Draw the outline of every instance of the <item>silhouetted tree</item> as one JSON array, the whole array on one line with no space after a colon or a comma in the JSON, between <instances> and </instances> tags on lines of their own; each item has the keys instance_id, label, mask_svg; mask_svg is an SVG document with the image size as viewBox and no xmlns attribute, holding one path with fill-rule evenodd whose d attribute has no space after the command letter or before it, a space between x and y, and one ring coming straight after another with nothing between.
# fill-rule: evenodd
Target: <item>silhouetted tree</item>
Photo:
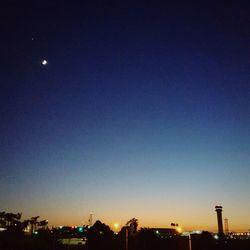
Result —
<instances>
[{"instance_id":1,"label":"silhouetted tree","mask_svg":"<svg viewBox=\"0 0 250 250\"><path fill-rule=\"evenodd\" d=\"M38 226L40 226L44 229L46 229L46 228L48 224L48 220L43 220L38 222Z\"/></svg>"},{"instance_id":2,"label":"silhouetted tree","mask_svg":"<svg viewBox=\"0 0 250 250\"><path fill-rule=\"evenodd\" d=\"M129 234L131 235L135 235L135 234L137 231L138 224L138 220L135 218L133 218L129 220L126 224L127 227L128 225L129 229Z\"/></svg>"},{"instance_id":3,"label":"silhouetted tree","mask_svg":"<svg viewBox=\"0 0 250 250\"><path fill-rule=\"evenodd\" d=\"M0 249L3 250L13 250L17 249L18 250L23 248L24 242L24 233L21 226L21 225L20 221L18 224L11 224L6 227L6 230L0 233Z\"/></svg>"},{"instance_id":4,"label":"silhouetted tree","mask_svg":"<svg viewBox=\"0 0 250 250\"><path fill-rule=\"evenodd\" d=\"M100 221L98 221L100 220L96 221L94 225L88 230L87 235L87 242L86 246L88 250L92 250L111 249L115 249L115 243L114 232L106 225Z\"/></svg>"},{"instance_id":5,"label":"silhouetted tree","mask_svg":"<svg viewBox=\"0 0 250 250\"><path fill-rule=\"evenodd\" d=\"M19 224L21 217L21 213L13 214L15 213L8 213L2 212L1 215L2 220L4 220L7 227L8 226L15 225L15 224Z\"/></svg>"},{"instance_id":6,"label":"silhouetted tree","mask_svg":"<svg viewBox=\"0 0 250 250\"><path fill-rule=\"evenodd\" d=\"M27 228L28 224L29 226L30 220L24 220L21 224L22 226L23 231L25 228Z\"/></svg>"},{"instance_id":7,"label":"silhouetted tree","mask_svg":"<svg viewBox=\"0 0 250 250\"><path fill-rule=\"evenodd\" d=\"M40 216L33 216L35 217L31 217L31 219L29 221L31 225L31 232L33 233L36 229L36 227L38 223L38 221L37 221Z\"/></svg>"}]
</instances>

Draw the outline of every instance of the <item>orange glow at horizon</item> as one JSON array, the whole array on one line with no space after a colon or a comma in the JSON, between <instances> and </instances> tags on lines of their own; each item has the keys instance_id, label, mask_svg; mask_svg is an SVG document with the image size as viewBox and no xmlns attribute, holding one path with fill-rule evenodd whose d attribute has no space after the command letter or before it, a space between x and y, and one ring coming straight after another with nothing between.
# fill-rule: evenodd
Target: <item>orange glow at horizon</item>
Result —
<instances>
[{"instance_id":1,"label":"orange glow at horizon","mask_svg":"<svg viewBox=\"0 0 250 250\"><path fill-rule=\"evenodd\" d=\"M171 211L169 210L165 212L164 209L156 211L148 210L143 210L131 212L125 210L117 210L110 212L107 210L102 212L98 211L94 214L93 219L93 223L97 220L99 220L108 225L109 225L112 230L118 230L115 224L121 229L126 223L130 219L134 217L138 219L139 223L139 228L143 227L166 228L170 228L172 222L178 223L182 227L183 231L204 230L213 232L217 232L217 221L216 214L213 210L213 206L211 209L204 209L199 211L195 211L190 212L186 210L181 211L177 209ZM87 225L88 223L89 214L87 213L83 214L81 211L75 212L71 214L70 212L66 213L64 209L60 210L55 211L50 210L49 214L43 214L39 216L49 220L49 226L72 225ZM248 222L244 219L246 218L233 215L229 221L229 231L248 231ZM23 219L27 218L32 215L26 215L24 212ZM114 221L119 221L119 224L117 223L114 224ZM39 214L39 212L31 214Z\"/></svg>"}]
</instances>

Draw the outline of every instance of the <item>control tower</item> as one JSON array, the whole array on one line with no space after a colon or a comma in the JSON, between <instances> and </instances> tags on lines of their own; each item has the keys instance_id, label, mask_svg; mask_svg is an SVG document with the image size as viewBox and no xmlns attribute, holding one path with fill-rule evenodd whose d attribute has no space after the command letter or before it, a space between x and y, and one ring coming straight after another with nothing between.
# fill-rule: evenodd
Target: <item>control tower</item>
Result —
<instances>
[{"instance_id":1,"label":"control tower","mask_svg":"<svg viewBox=\"0 0 250 250\"><path fill-rule=\"evenodd\" d=\"M223 235L224 234L223 229L222 213L222 206L215 206L215 210L217 214L218 229L218 233L219 235Z\"/></svg>"}]
</instances>

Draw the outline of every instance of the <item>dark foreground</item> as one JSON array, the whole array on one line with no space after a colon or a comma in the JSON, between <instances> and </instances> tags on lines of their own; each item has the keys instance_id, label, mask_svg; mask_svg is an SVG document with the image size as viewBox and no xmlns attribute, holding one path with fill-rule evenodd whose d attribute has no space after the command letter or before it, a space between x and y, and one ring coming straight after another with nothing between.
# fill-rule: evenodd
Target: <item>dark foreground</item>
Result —
<instances>
[{"instance_id":1,"label":"dark foreground","mask_svg":"<svg viewBox=\"0 0 250 250\"><path fill-rule=\"evenodd\" d=\"M128 250L189 250L189 241L188 237L179 236L171 237L162 237L155 234L151 229L141 229L133 235L128 235L127 240L125 232L121 232L117 235L108 230L93 230L86 233L86 244L78 245L63 245L58 241L62 236L55 232L48 230L42 230L35 235L25 235L22 231L15 228L10 228L4 232L0 232L0 249L3 250L103 250L126 250L126 244L128 244ZM210 233L206 232L200 235L192 235L192 250L250 250L250 239L241 240L243 239L228 239L224 237L218 240L214 239Z\"/></svg>"}]
</instances>

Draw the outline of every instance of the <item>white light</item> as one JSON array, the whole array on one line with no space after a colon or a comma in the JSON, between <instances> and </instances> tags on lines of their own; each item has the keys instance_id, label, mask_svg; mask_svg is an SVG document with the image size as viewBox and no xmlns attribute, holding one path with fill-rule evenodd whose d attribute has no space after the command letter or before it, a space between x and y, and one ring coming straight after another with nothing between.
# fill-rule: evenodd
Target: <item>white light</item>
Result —
<instances>
[{"instance_id":1,"label":"white light","mask_svg":"<svg viewBox=\"0 0 250 250\"><path fill-rule=\"evenodd\" d=\"M42 66L43 64L44 66L48 64L48 61L47 60L43 60L42 62Z\"/></svg>"},{"instance_id":2,"label":"white light","mask_svg":"<svg viewBox=\"0 0 250 250\"><path fill-rule=\"evenodd\" d=\"M216 240L220 238L219 237L218 235L214 235L214 237Z\"/></svg>"}]
</instances>

